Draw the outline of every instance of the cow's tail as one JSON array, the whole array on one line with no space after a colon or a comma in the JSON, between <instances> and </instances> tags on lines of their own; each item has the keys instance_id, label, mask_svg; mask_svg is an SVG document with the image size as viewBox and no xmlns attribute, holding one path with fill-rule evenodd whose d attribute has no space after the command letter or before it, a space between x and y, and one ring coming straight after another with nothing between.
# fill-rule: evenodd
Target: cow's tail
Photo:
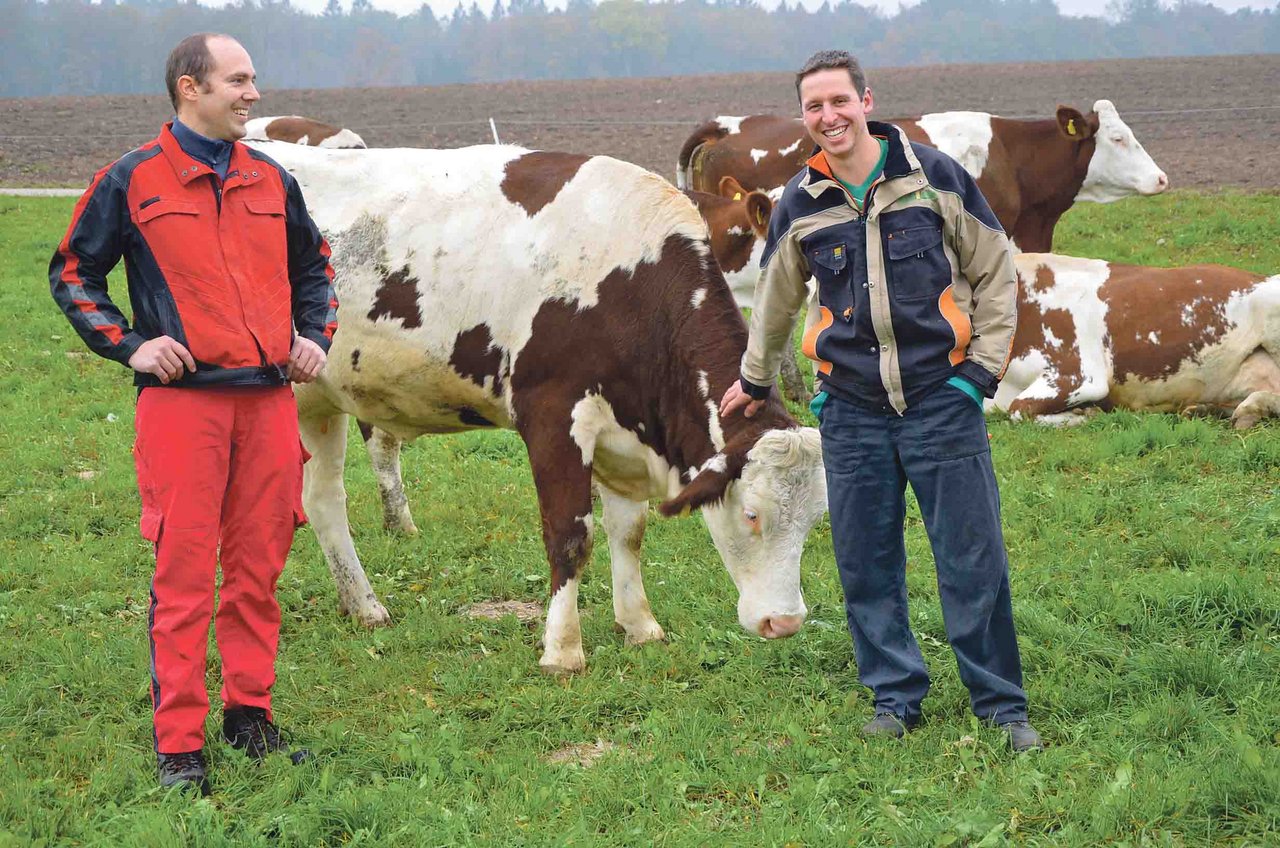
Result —
<instances>
[{"instance_id":1,"label":"cow's tail","mask_svg":"<svg viewBox=\"0 0 1280 848\"><path fill-rule=\"evenodd\" d=\"M698 185L695 179L705 152L703 145L719 140L728 134L728 130L716 120L711 120L699 126L685 141L678 156L676 178L677 187L683 190L691 189L704 190Z\"/></svg>"}]
</instances>

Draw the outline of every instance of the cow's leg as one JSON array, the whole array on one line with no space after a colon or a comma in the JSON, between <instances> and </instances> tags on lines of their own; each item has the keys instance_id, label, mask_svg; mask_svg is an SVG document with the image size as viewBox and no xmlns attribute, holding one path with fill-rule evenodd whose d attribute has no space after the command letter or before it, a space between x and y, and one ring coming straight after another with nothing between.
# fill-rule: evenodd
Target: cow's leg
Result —
<instances>
[{"instance_id":1,"label":"cow's leg","mask_svg":"<svg viewBox=\"0 0 1280 848\"><path fill-rule=\"evenodd\" d=\"M541 513L544 543L551 568L551 597L547 612L543 642L544 652L538 663L544 671L556 674L580 672L585 668L577 600L581 575L591 556L593 533L591 466L584 463L581 448L573 442L569 430L573 419L567 409L559 415L538 409L536 421L521 416L519 430L527 446Z\"/></svg>"},{"instance_id":2,"label":"cow's leg","mask_svg":"<svg viewBox=\"0 0 1280 848\"><path fill-rule=\"evenodd\" d=\"M613 587L613 602L616 627L625 633L625 643L631 645L665 639L664 631L654 618L644 588L639 556L645 528L648 505L646 501L634 501L618 495L601 486L599 490L603 507L603 521L610 552Z\"/></svg>"},{"instance_id":3,"label":"cow's leg","mask_svg":"<svg viewBox=\"0 0 1280 848\"><path fill-rule=\"evenodd\" d=\"M1238 429L1247 429L1257 425L1262 419L1274 417L1280 418L1280 393L1260 390L1252 393L1237 406L1231 417L1233 428Z\"/></svg>"},{"instance_id":4,"label":"cow's leg","mask_svg":"<svg viewBox=\"0 0 1280 848\"><path fill-rule=\"evenodd\" d=\"M299 423L303 442L312 457L304 466L303 503L337 587L340 613L354 615L366 627L390 624L389 615L374 594L356 553L350 533L346 510L346 495L343 477L347 432L347 414L338 413L326 416L300 416Z\"/></svg>"},{"instance_id":5,"label":"cow's leg","mask_svg":"<svg viewBox=\"0 0 1280 848\"><path fill-rule=\"evenodd\" d=\"M409 511L407 498L404 491L400 463L400 455L403 441L389 433L362 421L358 422L378 483L383 506L385 529L415 536L418 532Z\"/></svg>"}]
</instances>

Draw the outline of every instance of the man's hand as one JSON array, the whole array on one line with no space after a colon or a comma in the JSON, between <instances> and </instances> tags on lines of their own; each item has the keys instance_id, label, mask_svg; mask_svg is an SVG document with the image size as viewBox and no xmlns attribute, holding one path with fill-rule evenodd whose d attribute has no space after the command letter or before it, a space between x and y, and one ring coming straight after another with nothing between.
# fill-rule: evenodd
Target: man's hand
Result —
<instances>
[{"instance_id":1,"label":"man's hand","mask_svg":"<svg viewBox=\"0 0 1280 848\"><path fill-rule=\"evenodd\" d=\"M306 383L314 381L324 367L327 361L327 355L315 342L298 335L294 340L290 353L287 372L288 379L293 382Z\"/></svg>"},{"instance_id":2,"label":"man's hand","mask_svg":"<svg viewBox=\"0 0 1280 848\"><path fill-rule=\"evenodd\" d=\"M754 400L743 390L739 381L735 380L731 384L721 400L719 410L720 418L726 418L739 409L745 407L744 415L749 418L753 416L764 403L764 399Z\"/></svg>"},{"instance_id":3,"label":"man's hand","mask_svg":"<svg viewBox=\"0 0 1280 848\"><path fill-rule=\"evenodd\" d=\"M137 372L151 374L159 378L164 385L183 376L184 368L192 373L196 372L196 364L189 351L181 344L169 336L162 336L144 342L129 359L127 364Z\"/></svg>"}]
</instances>

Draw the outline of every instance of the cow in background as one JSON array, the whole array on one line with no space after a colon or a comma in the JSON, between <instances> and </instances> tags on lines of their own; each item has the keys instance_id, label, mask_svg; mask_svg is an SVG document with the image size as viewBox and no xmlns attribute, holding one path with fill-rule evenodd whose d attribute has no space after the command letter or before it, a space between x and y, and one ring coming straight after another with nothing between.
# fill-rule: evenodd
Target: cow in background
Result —
<instances>
[{"instance_id":1,"label":"cow in background","mask_svg":"<svg viewBox=\"0 0 1280 848\"><path fill-rule=\"evenodd\" d=\"M699 509L738 591L738 623L753 633L771 639L797 633L806 615L798 573L804 538L825 510L825 484L817 432L797 425L775 398L755 417L719 420L717 400L737 377L747 329L710 251L707 227L691 202L660 177L614 159L489 146L449 150L374 150L358 153L270 144L258 145L299 180L313 217L331 245L341 316L326 368L316 383L296 387L303 440L313 455L305 470L304 503L337 584L341 610L371 625L388 622L356 554L347 522L342 474L349 413L396 439L490 427L514 428L527 445L552 575L541 667L567 673L585 667L577 605L578 586L593 546L592 490L600 493L612 564L615 620L630 644L665 638L644 594L639 555L649 498L660 498L666 516Z\"/></svg>"},{"instance_id":2,"label":"cow in background","mask_svg":"<svg viewBox=\"0 0 1280 848\"><path fill-rule=\"evenodd\" d=\"M1268 417L1280 417L1280 275L1268 277L1216 264L1163 268L1128 265L1053 254L1021 254L1015 257L1021 285L1017 330L1011 362L991 406L1008 411L1012 417L1036 419L1046 423L1072 423L1084 419L1075 410L1088 406L1174 412L1213 412L1230 416L1236 428L1248 428Z\"/></svg>"},{"instance_id":3,"label":"cow in background","mask_svg":"<svg viewBox=\"0 0 1280 848\"><path fill-rule=\"evenodd\" d=\"M1053 118L1037 120L1008 119L981 112L945 112L889 121L900 126L911 140L930 145L955 158L971 174L1018 251L1051 252L1054 227L1075 201L1111 202L1132 195L1156 195L1168 189L1169 179L1150 157L1109 100L1098 100L1089 114L1061 105ZM722 177L733 176L744 188L776 192L803 167L813 147L800 120L769 115L720 117L699 127L683 145L677 164L677 183L683 188L716 192Z\"/></svg>"},{"instance_id":4,"label":"cow in background","mask_svg":"<svg viewBox=\"0 0 1280 848\"><path fill-rule=\"evenodd\" d=\"M366 149L367 145L360 136L351 130L330 125L308 118L296 116L258 117L247 122L245 140L280 141L302 145L338 149Z\"/></svg>"}]
</instances>

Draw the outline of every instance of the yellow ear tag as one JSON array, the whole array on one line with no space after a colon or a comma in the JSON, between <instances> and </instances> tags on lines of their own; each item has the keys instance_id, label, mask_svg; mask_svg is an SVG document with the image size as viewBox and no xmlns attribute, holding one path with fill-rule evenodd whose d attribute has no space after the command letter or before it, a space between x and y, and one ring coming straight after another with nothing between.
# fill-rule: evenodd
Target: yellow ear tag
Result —
<instances>
[{"instance_id":1,"label":"yellow ear tag","mask_svg":"<svg viewBox=\"0 0 1280 848\"><path fill-rule=\"evenodd\" d=\"M1067 125L1067 131L1068 135L1074 136L1076 133L1076 131L1074 123L1074 119L1069 119Z\"/></svg>"},{"instance_id":2,"label":"yellow ear tag","mask_svg":"<svg viewBox=\"0 0 1280 848\"><path fill-rule=\"evenodd\" d=\"M740 200L742 196L741 192L736 192L733 198L734 201L738 201Z\"/></svg>"},{"instance_id":3,"label":"yellow ear tag","mask_svg":"<svg viewBox=\"0 0 1280 848\"><path fill-rule=\"evenodd\" d=\"M763 225L764 223L764 217L762 212L757 208L756 219L758 224Z\"/></svg>"}]
</instances>

